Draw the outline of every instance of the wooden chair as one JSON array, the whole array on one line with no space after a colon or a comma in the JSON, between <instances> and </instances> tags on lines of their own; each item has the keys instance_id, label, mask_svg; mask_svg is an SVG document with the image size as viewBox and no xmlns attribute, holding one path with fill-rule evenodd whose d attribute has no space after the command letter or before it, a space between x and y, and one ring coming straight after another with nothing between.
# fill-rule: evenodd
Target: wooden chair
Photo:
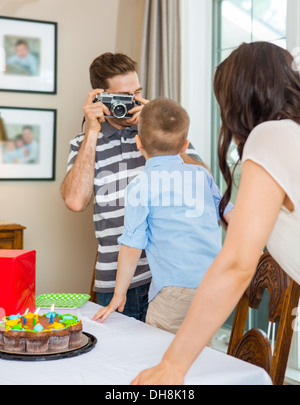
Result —
<instances>
[{"instance_id":1,"label":"wooden chair","mask_svg":"<svg viewBox=\"0 0 300 405\"><path fill-rule=\"evenodd\" d=\"M283 270L268 252L263 254L259 262L256 273L251 282L248 288L237 305L228 349L228 354L261 367L267 371L271 378L274 385L283 385L293 333L293 322L295 314L292 310L298 307L300 289L299 285L289 278ZM264 291L267 288L270 294L269 309L269 321L278 323L278 327L273 354L270 342L265 333L258 329L252 329L244 334L248 313L249 307L258 309L262 299Z\"/></svg>"}]
</instances>

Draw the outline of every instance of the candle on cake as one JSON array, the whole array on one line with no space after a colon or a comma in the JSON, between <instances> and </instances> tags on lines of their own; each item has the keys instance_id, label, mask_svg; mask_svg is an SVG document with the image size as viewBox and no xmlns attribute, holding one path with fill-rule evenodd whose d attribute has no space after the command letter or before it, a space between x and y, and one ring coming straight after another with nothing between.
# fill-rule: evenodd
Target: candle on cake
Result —
<instances>
[{"instance_id":1,"label":"candle on cake","mask_svg":"<svg viewBox=\"0 0 300 405\"><path fill-rule=\"evenodd\" d=\"M23 317L27 319L27 320L32 319L34 318L34 314L30 313L27 314Z\"/></svg>"},{"instance_id":2,"label":"candle on cake","mask_svg":"<svg viewBox=\"0 0 300 405\"><path fill-rule=\"evenodd\" d=\"M47 313L46 317L50 319L49 320L50 324L52 324L54 320L54 318L56 314L54 311L54 305L53 303L50 310L51 311Z\"/></svg>"}]
</instances>

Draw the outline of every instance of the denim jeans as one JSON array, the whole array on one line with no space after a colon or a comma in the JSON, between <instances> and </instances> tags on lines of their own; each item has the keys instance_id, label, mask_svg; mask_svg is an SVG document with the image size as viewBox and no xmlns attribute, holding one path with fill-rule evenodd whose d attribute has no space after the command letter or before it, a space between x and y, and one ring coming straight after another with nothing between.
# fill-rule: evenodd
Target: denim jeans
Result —
<instances>
[{"instance_id":1,"label":"denim jeans","mask_svg":"<svg viewBox=\"0 0 300 405\"><path fill-rule=\"evenodd\" d=\"M122 314L129 316L141 321L145 322L145 319L148 307L148 294L150 283L142 286L136 287L128 290L127 295L126 303ZM97 299L97 303L102 306L108 306L114 294L115 293L102 293L96 292Z\"/></svg>"}]
</instances>

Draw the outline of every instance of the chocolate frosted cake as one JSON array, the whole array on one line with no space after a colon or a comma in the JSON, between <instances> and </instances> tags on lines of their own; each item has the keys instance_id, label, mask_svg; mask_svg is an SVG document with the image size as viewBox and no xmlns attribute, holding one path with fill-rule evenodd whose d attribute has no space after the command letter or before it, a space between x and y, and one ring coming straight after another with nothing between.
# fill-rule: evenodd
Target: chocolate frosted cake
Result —
<instances>
[{"instance_id":1,"label":"chocolate frosted cake","mask_svg":"<svg viewBox=\"0 0 300 405\"><path fill-rule=\"evenodd\" d=\"M82 323L75 315L60 315L56 313L50 312L48 314L42 315L38 315L29 313L22 315L19 314L6 317L0 322L0 349L15 352L24 352L38 354L54 351L58 351L81 345L82 335Z\"/></svg>"}]
</instances>

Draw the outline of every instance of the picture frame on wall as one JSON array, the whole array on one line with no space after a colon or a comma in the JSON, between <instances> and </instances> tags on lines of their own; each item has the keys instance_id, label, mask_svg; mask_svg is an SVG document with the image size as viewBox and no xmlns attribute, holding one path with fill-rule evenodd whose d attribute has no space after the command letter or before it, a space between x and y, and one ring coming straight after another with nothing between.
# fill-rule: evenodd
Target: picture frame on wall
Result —
<instances>
[{"instance_id":1,"label":"picture frame on wall","mask_svg":"<svg viewBox=\"0 0 300 405\"><path fill-rule=\"evenodd\" d=\"M0 91L10 91L36 93L56 94L57 56L57 23L52 22L6 17L0 16L0 57L3 61L0 61Z\"/></svg>"},{"instance_id":2,"label":"picture frame on wall","mask_svg":"<svg viewBox=\"0 0 300 405\"><path fill-rule=\"evenodd\" d=\"M0 107L0 180L55 180L56 140L56 119L57 111L50 109L38 109L15 107Z\"/></svg>"}]
</instances>

